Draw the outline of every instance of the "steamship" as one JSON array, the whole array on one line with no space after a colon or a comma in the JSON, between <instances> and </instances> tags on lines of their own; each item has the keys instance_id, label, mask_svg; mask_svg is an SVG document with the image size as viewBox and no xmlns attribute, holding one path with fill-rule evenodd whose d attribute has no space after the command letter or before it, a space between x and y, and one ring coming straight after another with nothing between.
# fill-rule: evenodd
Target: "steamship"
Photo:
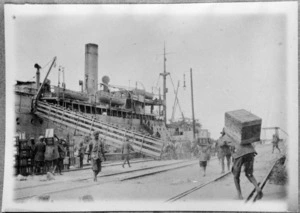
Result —
<instances>
[{"instance_id":1,"label":"steamship","mask_svg":"<svg viewBox=\"0 0 300 213\"><path fill-rule=\"evenodd\" d=\"M37 140L38 137L45 134L46 129L52 128L59 137L66 138L76 144L84 135L88 134L87 129L94 131L94 120L105 125L105 127L101 126L97 127L101 130L105 128L111 133L117 133L119 130L124 132L129 131L134 138L141 137L135 141L140 141L141 147L147 145L143 140L148 137L149 152L151 155L156 145L150 147L150 141L158 141L157 135L161 138L163 134L158 131L166 130L164 122L158 119L159 115L155 113L155 109L164 105L163 100L157 98L151 93L147 91L135 88L127 89L110 85L108 76L102 76L102 83L98 83L98 45L89 43L85 45L85 68L83 80L78 82L81 86L81 91L76 91L66 88L65 82L57 86L51 84L47 77L56 61L54 57L45 79L40 79L40 71L41 67L37 64L33 65L36 69L36 81L17 81L14 89L15 99L16 132L21 133L25 132L27 138L33 137ZM112 144L120 145L117 137L110 135ZM73 122L72 125L68 125L68 119L71 121L73 114L79 122ZM90 118L89 124L80 118L85 119ZM69 113L66 117L65 111ZM59 119L64 116L64 120ZM99 90L98 85L101 85Z\"/></svg>"}]
</instances>

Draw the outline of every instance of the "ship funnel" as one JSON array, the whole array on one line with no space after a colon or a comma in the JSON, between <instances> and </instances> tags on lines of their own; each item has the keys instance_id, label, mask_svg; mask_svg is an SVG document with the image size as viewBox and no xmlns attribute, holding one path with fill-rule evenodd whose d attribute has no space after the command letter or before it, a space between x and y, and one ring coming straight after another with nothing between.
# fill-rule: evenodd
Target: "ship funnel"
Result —
<instances>
[{"instance_id":1,"label":"ship funnel","mask_svg":"<svg viewBox=\"0 0 300 213\"><path fill-rule=\"evenodd\" d=\"M40 86L40 72L41 66L36 63L34 66L34 68L38 69L37 70L36 75L36 89L38 90Z\"/></svg>"},{"instance_id":2,"label":"ship funnel","mask_svg":"<svg viewBox=\"0 0 300 213\"><path fill-rule=\"evenodd\" d=\"M98 82L98 45L89 43L85 45L85 73L84 84L85 92L86 92L91 96L95 96L97 90Z\"/></svg>"}]
</instances>

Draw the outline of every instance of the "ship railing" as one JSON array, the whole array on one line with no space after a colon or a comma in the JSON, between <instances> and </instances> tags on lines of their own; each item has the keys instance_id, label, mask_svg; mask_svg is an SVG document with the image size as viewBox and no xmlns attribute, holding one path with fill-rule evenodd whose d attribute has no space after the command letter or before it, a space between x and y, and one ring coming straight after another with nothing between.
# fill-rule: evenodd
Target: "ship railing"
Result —
<instances>
[{"instance_id":1,"label":"ship railing","mask_svg":"<svg viewBox=\"0 0 300 213\"><path fill-rule=\"evenodd\" d=\"M100 91L97 91L97 95L104 96L108 98L123 99L128 98L128 95L123 94L118 91L119 92L107 92L102 90L98 90Z\"/></svg>"},{"instance_id":2,"label":"ship railing","mask_svg":"<svg viewBox=\"0 0 300 213\"><path fill-rule=\"evenodd\" d=\"M26 93L32 94L36 94L37 90L36 88L29 87L19 86L15 86L15 92Z\"/></svg>"},{"instance_id":3,"label":"ship railing","mask_svg":"<svg viewBox=\"0 0 300 213\"><path fill-rule=\"evenodd\" d=\"M153 142L156 141L160 143L164 143L163 141L156 138L154 138L150 136L145 136L144 134L140 134L140 133L133 130L124 129L124 128L116 126L112 124L103 122L99 120L97 120L97 122L115 129L122 130L125 132L131 132L129 133L134 134L140 137L144 137L148 140ZM80 112L75 112L70 110L68 112L74 115L83 117L84 118L88 117L90 120L97 119L94 116L86 115ZM59 110L63 111L63 109L67 109L66 108L55 105L50 105L53 107ZM44 104L48 104L46 103L41 103Z\"/></svg>"},{"instance_id":4,"label":"ship railing","mask_svg":"<svg viewBox=\"0 0 300 213\"><path fill-rule=\"evenodd\" d=\"M158 140L154 140L146 137L144 135L140 135L127 130L119 129L117 127L113 127L100 122L83 116L72 111L64 110L63 111L63 107L59 107L54 105L50 105L42 102L39 102L37 110L37 114L43 117L45 117L54 122L59 122L64 125L68 126L82 132L86 134L90 134L91 130L95 131L96 130L100 131L111 145L118 147L123 144L123 142L126 136L132 139L132 144L134 149L137 150L143 148L142 152L150 156L159 157L161 153L163 142Z\"/></svg>"},{"instance_id":5,"label":"ship railing","mask_svg":"<svg viewBox=\"0 0 300 213\"><path fill-rule=\"evenodd\" d=\"M122 129L124 131L128 132L128 131L133 133L141 137L144 137L144 135L139 133L132 130L129 130L124 128L118 127L112 124L101 121L98 119L97 118L97 122L110 127L113 128ZM72 115L75 115L80 116L85 118L87 117L91 120L96 116L86 115L82 114L84 113L79 112L75 112L71 110L67 112L74 114ZM50 106L56 109L63 111L63 109L67 109L64 107L63 107L51 104ZM162 141L160 140L149 136L145 136L146 139L151 140L158 141ZM39 102L39 104L50 105L46 102Z\"/></svg>"},{"instance_id":6,"label":"ship railing","mask_svg":"<svg viewBox=\"0 0 300 213\"><path fill-rule=\"evenodd\" d=\"M90 134L90 128L89 130L90 124L87 123L89 122L79 122L81 118L76 119L76 117L72 118L65 117L65 118L60 120L56 119L55 120L55 116L59 116L59 113L55 112L50 112L39 108L37 113L38 115L43 116L53 121L54 122L60 122L67 126L69 126L79 131ZM100 131L103 136L104 134L104 138L111 143L113 144L109 144L118 147L123 143L124 138L123 134L118 134L117 130L113 132L109 131L108 132L109 128L106 129L102 127L97 126L97 124L91 129ZM158 153L160 152L160 148L157 147L152 145L148 145L150 141L148 141L147 140L148 144L144 144L144 148L146 146L147 150L144 149L144 152L149 155L153 156L158 157ZM135 134L130 137L130 133L126 135L133 139L133 147L138 149L143 145L139 143L141 140L135 137ZM41 111L43 115L40 114ZM45 114L48 113L48 115Z\"/></svg>"}]
</instances>

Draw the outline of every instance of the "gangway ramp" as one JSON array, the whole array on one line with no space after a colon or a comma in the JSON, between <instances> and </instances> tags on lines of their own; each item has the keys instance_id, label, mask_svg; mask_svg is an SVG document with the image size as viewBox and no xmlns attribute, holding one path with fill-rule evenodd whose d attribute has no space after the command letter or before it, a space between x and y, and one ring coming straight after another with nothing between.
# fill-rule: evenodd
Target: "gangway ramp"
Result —
<instances>
[{"instance_id":1,"label":"gangway ramp","mask_svg":"<svg viewBox=\"0 0 300 213\"><path fill-rule=\"evenodd\" d=\"M161 157L161 154L164 143L162 140L144 135L138 133L130 130L127 130L99 120L92 116L85 115L81 113L70 110L63 107L47 103L47 102L38 101L36 109L35 114L43 118L45 118L57 123L77 130L85 134L89 134L93 131L100 131L101 135L105 138L106 144L110 145L117 148L121 147L125 139L125 136L127 136L131 139L133 148L136 152L140 152L148 156L153 157L157 159Z\"/></svg>"}]
</instances>

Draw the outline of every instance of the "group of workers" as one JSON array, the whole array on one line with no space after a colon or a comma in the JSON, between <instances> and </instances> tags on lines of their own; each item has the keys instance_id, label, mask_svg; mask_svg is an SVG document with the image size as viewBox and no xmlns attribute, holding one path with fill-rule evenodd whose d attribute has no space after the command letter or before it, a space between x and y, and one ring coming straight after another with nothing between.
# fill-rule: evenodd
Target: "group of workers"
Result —
<instances>
[{"instance_id":1,"label":"group of workers","mask_svg":"<svg viewBox=\"0 0 300 213\"><path fill-rule=\"evenodd\" d=\"M57 173L62 174L62 170L64 169L64 159L69 156L69 152L68 145L64 139L60 139L55 135L52 141L49 145L49 141L43 136L40 136L36 144L33 136L30 140L31 157L34 163L32 172L36 175L39 174L44 174L48 172L53 174ZM87 150L88 156L88 161L91 161L92 168L94 176L94 181L97 181L97 175L101 172L102 166L102 162L106 161L105 152L105 137L101 136L99 131L95 131L93 134L94 137L92 141L89 141L89 137L84 138L88 141L84 142L88 144L87 148L82 141L79 145L79 148L74 151L78 153L76 157L79 157L80 161L80 167L83 168L83 159ZM122 165L123 169L127 163L130 168L130 153L134 150L130 138L126 135L121 150L122 156L124 160Z\"/></svg>"},{"instance_id":2,"label":"group of workers","mask_svg":"<svg viewBox=\"0 0 300 213\"><path fill-rule=\"evenodd\" d=\"M56 171L56 169L59 174L62 174L62 171L64 167L64 162L63 162L68 153L68 149L66 141L62 139L57 138L57 135L53 140L53 144L50 145L52 146L47 146L46 143L45 138L44 136L40 136L37 142L35 144L34 138L30 138L31 146L33 163L33 174L43 174L47 172L50 172L54 174Z\"/></svg>"},{"instance_id":3,"label":"group of workers","mask_svg":"<svg viewBox=\"0 0 300 213\"><path fill-rule=\"evenodd\" d=\"M233 143L231 138L227 136L223 128L223 130L220 137L214 145L208 141L207 143L194 143L191 147L191 153L195 153L195 149L199 159L199 164L203 171L203 176L206 176L206 171L207 163L210 159L212 149L216 150L219 161L221 165L221 173L225 173L225 161L227 161L227 170L230 171L231 160L233 163L231 170L234 177L234 181L238 196L238 199L243 199L240 184L240 175L242 167L244 166L245 175L248 179L255 187L259 200L263 195L263 194L253 174L253 170L254 158L257 154L253 144L245 144ZM37 174L46 172L50 172L54 174L57 168L59 174L62 174L63 162L64 159L67 154L67 145L65 141L55 136L54 143L50 146L46 146L45 140L44 136L40 136L38 142L34 144L34 138L31 142L32 151L34 158L34 173ZM99 131L95 131L93 134L94 138L89 144L88 160L91 160L94 180L97 181L97 175L101 172L102 166L102 162L106 161L105 152L105 138L101 136ZM129 137L125 136L125 140L121 149L124 160L122 167L127 163L130 168L131 166L129 161L130 159L130 152L134 150L131 144ZM176 156L176 148L178 149L179 144L169 142L164 148L164 152ZM281 152L278 145L280 140L278 135L274 134L272 141L273 146L272 149L272 154L275 148ZM82 168L82 161L86 149L81 142L78 153L80 158L80 165Z\"/></svg>"},{"instance_id":4,"label":"group of workers","mask_svg":"<svg viewBox=\"0 0 300 213\"><path fill-rule=\"evenodd\" d=\"M171 141L165 145L163 149L162 156L163 159L169 159L167 160L174 159L189 159L193 157L197 156L198 150L195 142L193 145L190 141L178 142L180 141L174 142L176 141Z\"/></svg>"},{"instance_id":5,"label":"group of workers","mask_svg":"<svg viewBox=\"0 0 300 213\"><path fill-rule=\"evenodd\" d=\"M259 186L253 174L253 170L254 158L257 154L256 150L252 144L244 144L234 143L230 137L228 137L223 129L221 135L216 144L217 155L222 168L221 173L225 173L225 161L227 161L227 170L230 171L231 160L233 163L231 170L234 177L234 181L235 185L237 191L238 199L243 199L240 183L240 175L242 167L244 167L244 171L247 178L254 186L256 190L259 199L261 199L263 195L262 191ZM199 164L203 171L203 176L207 175L206 174L206 169L207 163L210 158L210 144L200 144L199 160ZM281 152L278 145L280 140L278 135L274 133L272 141L272 154L275 148L280 152Z\"/></svg>"},{"instance_id":6,"label":"group of workers","mask_svg":"<svg viewBox=\"0 0 300 213\"><path fill-rule=\"evenodd\" d=\"M69 160L66 166L65 159L69 159L70 154L67 142L63 139L59 139L55 134L51 141L41 135L36 143L33 137L30 138L30 142L27 146L29 147L31 151L30 157L33 163L32 166L32 174L36 175L45 174L49 172L53 174L57 173L61 175L64 168L69 167ZM96 130L93 134L94 138L92 141L85 141L89 144L87 148L82 141L79 145L80 148L73 150L78 153L76 157L79 157L80 161L80 168L84 167L83 166L83 159L88 149L88 161L91 161L93 173L94 173L94 181L97 181L97 176L101 170L103 161L106 161L105 153L106 153L104 145L105 145L105 138L101 136L99 138L100 132ZM127 163L130 168L130 153L134 150L130 140L128 136L125 136L125 140L122 147L122 156L124 160L122 167L124 168ZM86 137L87 140L90 137Z\"/></svg>"},{"instance_id":7,"label":"group of workers","mask_svg":"<svg viewBox=\"0 0 300 213\"><path fill-rule=\"evenodd\" d=\"M180 159L179 157L183 147L187 144L191 146L190 149L184 151L191 153L190 157L193 156L198 158L200 167L202 171L203 176L206 176L206 168L211 155L217 154L218 159L221 166L221 173L225 173L225 169L227 168L227 171L232 171L234 177L234 181L237 191L238 199L243 199L240 184L240 175L243 165L245 169L245 174L249 181L254 185L257 192L259 199L263 196L261 189L260 189L254 176L253 175L253 168L254 158L257 153L256 152L252 144L241 145L243 144L234 143L230 137L228 137L223 128L220 138L215 142L208 141L205 143L200 143L196 141L192 144L186 143L181 143L179 146L178 143L170 142L164 147L163 152L163 158L168 159ZM272 141L272 154L276 148L280 153L281 151L278 145L280 141L278 134L274 134ZM231 163L233 164L231 169Z\"/></svg>"},{"instance_id":8,"label":"group of workers","mask_svg":"<svg viewBox=\"0 0 300 213\"><path fill-rule=\"evenodd\" d=\"M101 172L102 166L102 162L107 160L106 159L105 154L106 152L104 146L105 142L105 138L101 136L99 138L100 132L96 130L93 134L94 138L90 144L92 168L95 182L97 181L97 175ZM131 144L130 138L126 136L122 146L122 153L124 160L124 161L122 165L123 169L126 163L127 163L130 168L131 166L129 161L130 159L130 152L134 150Z\"/></svg>"}]
</instances>

